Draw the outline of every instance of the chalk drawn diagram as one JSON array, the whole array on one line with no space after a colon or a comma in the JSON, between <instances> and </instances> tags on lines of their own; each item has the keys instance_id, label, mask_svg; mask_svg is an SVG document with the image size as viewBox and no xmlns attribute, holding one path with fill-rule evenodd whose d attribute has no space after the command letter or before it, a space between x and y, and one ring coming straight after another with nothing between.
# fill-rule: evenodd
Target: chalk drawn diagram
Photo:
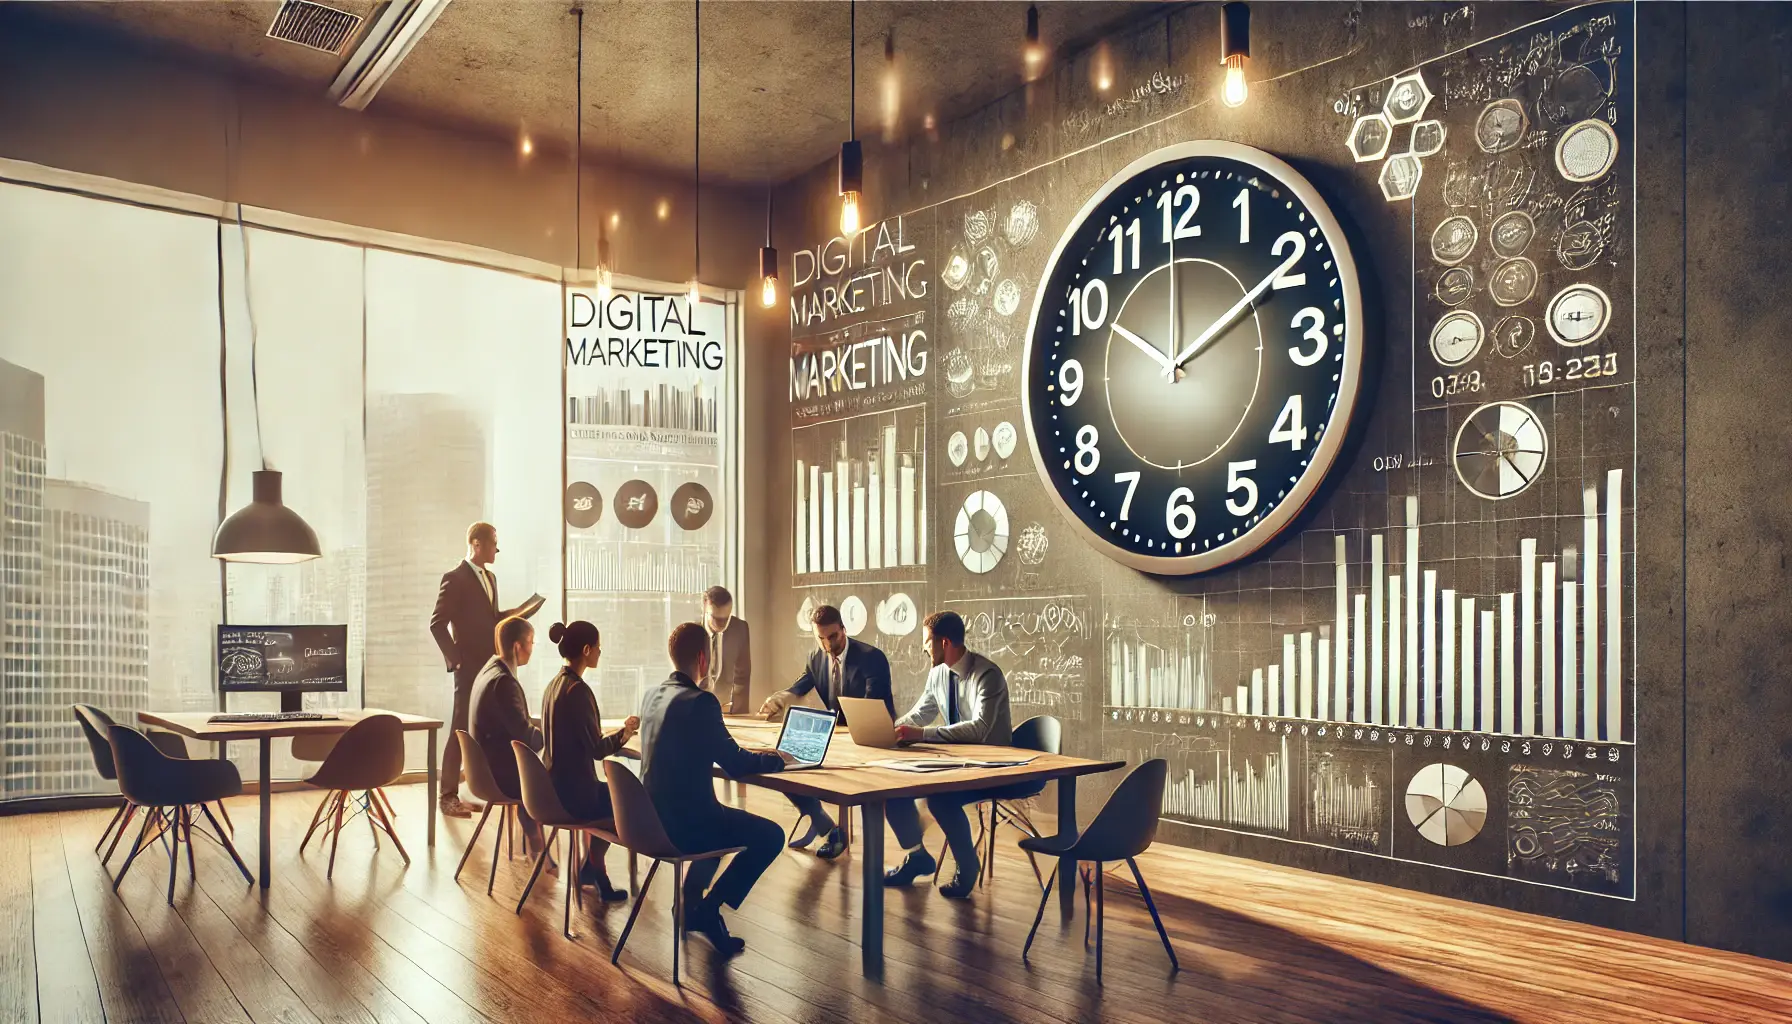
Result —
<instances>
[{"instance_id":1,"label":"chalk drawn diagram","mask_svg":"<svg viewBox=\"0 0 1792 1024\"><path fill-rule=\"evenodd\" d=\"M1593 222L1579 219L1565 226L1558 237L1555 250L1559 262L1569 270L1584 270L1597 261L1603 253L1605 244L1603 232Z\"/></svg>"},{"instance_id":2,"label":"chalk drawn diagram","mask_svg":"<svg viewBox=\"0 0 1792 1024\"><path fill-rule=\"evenodd\" d=\"M1017 430L1011 421L1003 421L998 423L991 434L991 439L994 450L998 458L1006 460L1012 456L1017 447L1018 437Z\"/></svg>"},{"instance_id":3,"label":"chalk drawn diagram","mask_svg":"<svg viewBox=\"0 0 1792 1024\"><path fill-rule=\"evenodd\" d=\"M953 603L966 622L967 645L1001 666L1008 684L1017 723L1032 713L1052 713L1068 723L1084 720L1093 625L1088 598L1076 594L1029 598L981 598Z\"/></svg>"},{"instance_id":4,"label":"chalk drawn diagram","mask_svg":"<svg viewBox=\"0 0 1792 1024\"><path fill-rule=\"evenodd\" d=\"M1465 301L1473 295L1475 286L1472 270L1464 266L1454 266L1445 271L1439 278L1435 291L1437 299L1446 305L1455 306Z\"/></svg>"},{"instance_id":5,"label":"chalk drawn diagram","mask_svg":"<svg viewBox=\"0 0 1792 1024\"><path fill-rule=\"evenodd\" d=\"M1405 75L1397 76L1390 86L1384 105L1384 112L1391 124L1398 125L1413 122L1420 118L1434 96L1420 71Z\"/></svg>"},{"instance_id":6,"label":"chalk drawn diagram","mask_svg":"<svg viewBox=\"0 0 1792 1024\"><path fill-rule=\"evenodd\" d=\"M1514 874L1566 875L1571 880L1596 879L1615 884L1620 880L1620 836L1624 827L1618 783L1610 778L1575 769L1515 765L1510 768L1507 807L1507 864Z\"/></svg>"},{"instance_id":7,"label":"chalk drawn diagram","mask_svg":"<svg viewBox=\"0 0 1792 1024\"><path fill-rule=\"evenodd\" d=\"M856 637L863 632L869 621L869 613L863 600L856 595L850 595L841 602L840 609L843 627L849 636Z\"/></svg>"},{"instance_id":8,"label":"chalk drawn diagram","mask_svg":"<svg viewBox=\"0 0 1792 1024\"><path fill-rule=\"evenodd\" d=\"M1473 311L1455 310L1441 318L1430 333L1429 346L1434 359L1442 366L1453 367L1463 365L1480 352L1484 338L1484 329L1481 319Z\"/></svg>"},{"instance_id":9,"label":"chalk drawn diagram","mask_svg":"<svg viewBox=\"0 0 1792 1024\"><path fill-rule=\"evenodd\" d=\"M1307 761L1307 830L1318 841L1367 852L1386 852L1389 845L1388 826L1391 801L1392 753L1387 751L1331 750L1311 749Z\"/></svg>"},{"instance_id":10,"label":"chalk drawn diagram","mask_svg":"<svg viewBox=\"0 0 1792 1024\"><path fill-rule=\"evenodd\" d=\"M1545 321L1550 335L1560 344L1567 347L1581 347L1601 337L1609 323L1611 311L1611 302L1602 290L1592 284L1576 283L1565 287L1552 298L1546 310Z\"/></svg>"},{"instance_id":11,"label":"chalk drawn diagram","mask_svg":"<svg viewBox=\"0 0 1792 1024\"><path fill-rule=\"evenodd\" d=\"M1411 199L1417 191L1423 168L1419 158L1410 154L1400 154L1390 159L1384 164L1378 180L1385 198L1390 202Z\"/></svg>"},{"instance_id":12,"label":"chalk drawn diagram","mask_svg":"<svg viewBox=\"0 0 1792 1024\"><path fill-rule=\"evenodd\" d=\"M1044 525L1032 521L1022 528L1016 539L1016 551L1022 565L1030 567L1037 567L1043 563L1049 548L1049 537Z\"/></svg>"},{"instance_id":13,"label":"chalk drawn diagram","mask_svg":"<svg viewBox=\"0 0 1792 1024\"><path fill-rule=\"evenodd\" d=\"M960 507L954 523L954 540L957 556L966 569L973 573L982 574L993 570L1001 561L1008 548L1010 535L1007 511L1001 499L991 492L980 490L971 493Z\"/></svg>"},{"instance_id":14,"label":"chalk drawn diagram","mask_svg":"<svg viewBox=\"0 0 1792 1024\"><path fill-rule=\"evenodd\" d=\"M1000 391L1012 383L1019 351L1018 338L1025 325L1017 322L1032 291L1032 282L1020 268L1024 262L1021 253L1036 242L1041 226L1037 204L1022 198L1000 207L974 209L964 213L958 238L953 241L939 278L947 290L946 315L950 344L942 358L948 391L956 399L967 399L979 390Z\"/></svg>"},{"instance_id":15,"label":"chalk drawn diagram","mask_svg":"<svg viewBox=\"0 0 1792 1024\"><path fill-rule=\"evenodd\" d=\"M1431 237L1431 252L1437 262L1447 265L1458 264L1468 257L1474 248L1479 236L1478 228L1472 219L1463 215L1454 215L1440 222Z\"/></svg>"},{"instance_id":16,"label":"chalk drawn diagram","mask_svg":"<svg viewBox=\"0 0 1792 1024\"><path fill-rule=\"evenodd\" d=\"M1523 210L1512 210L1498 217L1491 226L1489 242L1494 252L1501 257L1517 257L1524 253L1535 236L1536 226L1533 218Z\"/></svg>"},{"instance_id":17,"label":"chalk drawn diagram","mask_svg":"<svg viewBox=\"0 0 1792 1024\"><path fill-rule=\"evenodd\" d=\"M641 529L650 524L658 512L658 496L652 486L644 480L634 479L626 482L619 487L613 498L614 511L620 523L630 529Z\"/></svg>"},{"instance_id":18,"label":"chalk drawn diagram","mask_svg":"<svg viewBox=\"0 0 1792 1024\"><path fill-rule=\"evenodd\" d=\"M975 429L973 437L972 450L974 456L978 462L987 461L991 449L988 431L984 427L980 426Z\"/></svg>"},{"instance_id":19,"label":"chalk drawn diagram","mask_svg":"<svg viewBox=\"0 0 1792 1024\"><path fill-rule=\"evenodd\" d=\"M1367 162L1381 159L1386 153L1392 137L1392 128L1384 115L1378 112L1357 117L1348 136L1347 145L1356 162Z\"/></svg>"},{"instance_id":20,"label":"chalk drawn diagram","mask_svg":"<svg viewBox=\"0 0 1792 1024\"><path fill-rule=\"evenodd\" d=\"M1615 81L1615 69L1608 57L1595 66L1575 63L1544 82L1537 104L1538 113L1544 121L1557 126L1565 125L1591 117L1601 109L1611 95Z\"/></svg>"},{"instance_id":21,"label":"chalk drawn diagram","mask_svg":"<svg viewBox=\"0 0 1792 1024\"><path fill-rule=\"evenodd\" d=\"M1517 402L1496 402L1483 405L1469 415L1458 430L1453 447L1452 459L1457 476L1464 486L1477 496L1491 500L1508 499L1526 490L1541 474L1548 455L1548 437L1540 419L1533 410Z\"/></svg>"},{"instance_id":22,"label":"chalk drawn diagram","mask_svg":"<svg viewBox=\"0 0 1792 1024\"><path fill-rule=\"evenodd\" d=\"M1481 832L1488 810L1487 795L1481 783L1457 765L1437 762L1420 769L1406 787L1405 802L1408 817L1423 839L1440 846L1455 846L1469 842Z\"/></svg>"},{"instance_id":23,"label":"chalk drawn diagram","mask_svg":"<svg viewBox=\"0 0 1792 1024\"><path fill-rule=\"evenodd\" d=\"M1518 314L1513 314L1501 318L1495 325L1492 331L1492 336L1495 353L1503 358L1510 359L1515 358L1530 348L1535 338L1535 323L1530 317Z\"/></svg>"},{"instance_id":24,"label":"chalk drawn diagram","mask_svg":"<svg viewBox=\"0 0 1792 1024\"><path fill-rule=\"evenodd\" d=\"M1506 260L1497 266L1490 277L1489 292L1496 304L1503 306L1515 306L1528 300L1534 292L1538 281L1538 272L1534 262L1522 256Z\"/></svg>"},{"instance_id":25,"label":"chalk drawn diagram","mask_svg":"<svg viewBox=\"0 0 1792 1024\"><path fill-rule=\"evenodd\" d=\"M948 458L952 466L956 468L961 467L965 464L969 450L967 438L963 431L954 431L948 440L947 449Z\"/></svg>"},{"instance_id":26,"label":"chalk drawn diagram","mask_svg":"<svg viewBox=\"0 0 1792 1024\"><path fill-rule=\"evenodd\" d=\"M907 636L915 631L919 623L919 613L914 601L906 592L896 592L875 607L875 621L878 632L889 637Z\"/></svg>"},{"instance_id":27,"label":"chalk drawn diagram","mask_svg":"<svg viewBox=\"0 0 1792 1024\"><path fill-rule=\"evenodd\" d=\"M1476 121L1475 134L1477 146L1485 153L1500 153L1516 148L1529 126L1529 119L1522 104L1517 99L1505 98L1487 104L1482 110Z\"/></svg>"},{"instance_id":28,"label":"chalk drawn diagram","mask_svg":"<svg viewBox=\"0 0 1792 1024\"><path fill-rule=\"evenodd\" d=\"M1572 182L1587 182L1599 179L1609 172L1616 161L1619 150L1618 136L1612 126L1601 119L1591 118L1575 124L1565 130L1557 140L1554 153L1556 169L1563 178Z\"/></svg>"},{"instance_id":29,"label":"chalk drawn diagram","mask_svg":"<svg viewBox=\"0 0 1792 1024\"><path fill-rule=\"evenodd\" d=\"M1414 125L1409 151L1418 157L1433 155L1442 150L1446 140L1447 128L1440 120L1426 120Z\"/></svg>"}]
</instances>

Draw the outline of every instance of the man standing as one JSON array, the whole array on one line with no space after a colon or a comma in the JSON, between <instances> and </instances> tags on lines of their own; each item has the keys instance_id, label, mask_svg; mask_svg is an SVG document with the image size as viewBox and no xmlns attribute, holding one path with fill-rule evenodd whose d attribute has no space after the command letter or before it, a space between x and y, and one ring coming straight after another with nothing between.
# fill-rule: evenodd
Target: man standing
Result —
<instances>
[{"instance_id":1,"label":"man standing","mask_svg":"<svg viewBox=\"0 0 1792 1024\"><path fill-rule=\"evenodd\" d=\"M442 577L429 628L455 681L451 731L468 729L470 696L475 681L484 665L497 654L495 630L498 621L521 613L525 618L533 612L532 601L517 609L500 610L495 576L489 568L499 550L494 525L478 521L467 528L467 558ZM459 799L458 790L461 773L461 753L450 731L442 761L440 809L447 816L466 818L483 806Z\"/></svg>"},{"instance_id":2,"label":"man standing","mask_svg":"<svg viewBox=\"0 0 1792 1024\"><path fill-rule=\"evenodd\" d=\"M708 589L704 596L704 622L709 642L709 675L699 682L702 688L715 693L725 714L743 714L749 706L751 670L750 637L747 622L733 616L732 597L727 588L717 585Z\"/></svg>"},{"instance_id":3,"label":"man standing","mask_svg":"<svg viewBox=\"0 0 1792 1024\"><path fill-rule=\"evenodd\" d=\"M827 604L815 609L810 618L817 648L810 656L804 672L792 686L769 697L760 710L769 720L806 695L815 692L824 707L840 716L839 696L882 700L893 716L891 673L887 657L880 649L847 636L839 609ZM832 860L844 852L846 845L844 830L833 821L817 798L790 794L789 798L801 816L809 818L809 832L787 844L794 849L805 849L824 832L828 836L816 856Z\"/></svg>"},{"instance_id":4,"label":"man standing","mask_svg":"<svg viewBox=\"0 0 1792 1024\"><path fill-rule=\"evenodd\" d=\"M712 886L719 860L709 859L692 863L684 881L685 926L705 938L719 953L732 954L744 949L744 942L729 933L719 911L724 904L737 910L758 878L777 856L782 830L775 822L720 803L715 797L711 766L718 765L731 777L778 771L795 759L778 751L751 752L740 748L725 727L718 700L696 684L708 675L708 641L702 626L684 622L672 630L667 649L675 670L667 680L645 691L639 711L642 783L653 801L667 836L680 850L691 853L743 846Z\"/></svg>"},{"instance_id":5,"label":"man standing","mask_svg":"<svg viewBox=\"0 0 1792 1024\"><path fill-rule=\"evenodd\" d=\"M964 647L965 626L959 614L950 611L933 613L924 622L924 638L933 665L920 700L896 724L897 737L902 742L958 743L1006 746L1011 742L1010 702L1004 674L998 665ZM1034 781L976 791L954 792L928 797L928 809L946 836L957 870L952 881L940 889L942 895L956 899L968 898L978 878L979 862L964 805L990 799L1021 799L1035 795L1044 787ZM920 876L934 874L938 865L922 844L923 830L914 800L890 800L885 811L892 831L907 853L901 865L885 873L885 886L907 886ZM943 716L944 724L930 724Z\"/></svg>"}]
</instances>

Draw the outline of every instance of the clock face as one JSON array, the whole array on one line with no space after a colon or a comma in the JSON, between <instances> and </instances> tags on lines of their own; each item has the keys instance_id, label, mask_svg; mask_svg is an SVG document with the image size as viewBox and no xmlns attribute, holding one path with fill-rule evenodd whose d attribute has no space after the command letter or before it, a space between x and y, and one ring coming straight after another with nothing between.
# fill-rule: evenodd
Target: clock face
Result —
<instances>
[{"instance_id":1,"label":"clock face","mask_svg":"<svg viewBox=\"0 0 1792 1024\"><path fill-rule=\"evenodd\" d=\"M1062 513L1111 558L1146 571L1180 575L1216 569L1254 551L1280 532L1314 493L1340 448L1355 404L1362 362L1362 309L1355 267L1338 223L1309 183L1285 163L1259 150L1225 142L1190 142L1159 150L1121 171L1096 192L1060 239L1035 300L1024 365L1026 431L1039 473Z\"/></svg>"}]
</instances>

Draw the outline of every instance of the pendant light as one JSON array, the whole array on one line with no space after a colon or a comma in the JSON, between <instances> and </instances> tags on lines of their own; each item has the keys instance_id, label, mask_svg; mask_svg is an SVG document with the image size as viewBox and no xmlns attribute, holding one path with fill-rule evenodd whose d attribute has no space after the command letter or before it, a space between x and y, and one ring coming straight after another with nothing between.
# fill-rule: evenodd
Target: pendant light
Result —
<instances>
[{"instance_id":1,"label":"pendant light","mask_svg":"<svg viewBox=\"0 0 1792 1024\"><path fill-rule=\"evenodd\" d=\"M1039 13L1036 5L1030 5L1026 13L1025 32L1025 42L1023 48L1023 58L1026 79L1029 83L1037 78L1044 64L1045 52L1040 40Z\"/></svg>"},{"instance_id":2,"label":"pendant light","mask_svg":"<svg viewBox=\"0 0 1792 1024\"><path fill-rule=\"evenodd\" d=\"M768 180L766 192L766 243L759 250L760 271L762 279L761 300L763 308L771 308L777 304L778 267L777 252L772 243L772 221L773 203L771 186Z\"/></svg>"},{"instance_id":3,"label":"pendant light","mask_svg":"<svg viewBox=\"0 0 1792 1024\"><path fill-rule=\"evenodd\" d=\"M693 176L693 274L690 282L688 297L694 316L694 308L700 301L700 166L701 102L701 45L700 0L694 0L694 24L695 28L694 119L693 144L694 159Z\"/></svg>"},{"instance_id":4,"label":"pendant light","mask_svg":"<svg viewBox=\"0 0 1792 1024\"><path fill-rule=\"evenodd\" d=\"M863 162L862 147L856 136L856 2L849 0L850 35L849 40L849 140L842 144L839 160L839 194L841 198L841 232L850 239L861 227L860 204L863 187Z\"/></svg>"},{"instance_id":5,"label":"pendant light","mask_svg":"<svg viewBox=\"0 0 1792 1024\"><path fill-rule=\"evenodd\" d=\"M577 39L576 48L575 101L575 272L581 271L583 266L583 249L582 238L583 222L582 211L583 153L582 132L585 109L583 103L583 7L575 6L571 12L575 18ZM599 304L606 303L611 296L612 275L607 240L600 220L596 259L593 273Z\"/></svg>"},{"instance_id":6,"label":"pendant light","mask_svg":"<svg viewBox=\"0 0 1792 1024\"><path fill-rule=\"evenodd\" d=\"M1249 57L1250 47L1249 38L1250 12L1248 4L1239 0L1223 4L1221 10L1222 20L1221 33L1222 55L1221 62L1225 68L1221 94L1222 101L1226 106L1236 108L1244 103L1248 95L1248 87L1244 77L1244 66Z\"/></svg>"}]
</instances>

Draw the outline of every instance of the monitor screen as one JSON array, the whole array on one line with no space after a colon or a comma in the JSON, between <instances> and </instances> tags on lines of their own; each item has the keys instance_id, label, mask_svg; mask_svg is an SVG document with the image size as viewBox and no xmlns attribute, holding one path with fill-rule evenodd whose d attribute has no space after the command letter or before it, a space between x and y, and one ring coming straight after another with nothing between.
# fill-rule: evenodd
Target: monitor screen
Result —
<instances>
[{"instance_id":1,"label":"monitor screen","mask_svg":"<svg viewBox=\"0 0 1792 1024\"><path fill-rule=\"evenodd\" d=\"M221 692L302 692L347 690L347 625L242 626L221 624L218 628L218 679Z\"/></svg>"},{"instance_id":2,"label":"monitor screen","mask_svg":"<svg viewBox=\"0 0 1792 1024\"><path fill-rule=\"evenodd\" d=\"M800 764L817 764L822 761L830 744L836 720L832 712L792 706L787 712L786 718L776 749L793 756Z\"/></svg>"}]
</instances>

